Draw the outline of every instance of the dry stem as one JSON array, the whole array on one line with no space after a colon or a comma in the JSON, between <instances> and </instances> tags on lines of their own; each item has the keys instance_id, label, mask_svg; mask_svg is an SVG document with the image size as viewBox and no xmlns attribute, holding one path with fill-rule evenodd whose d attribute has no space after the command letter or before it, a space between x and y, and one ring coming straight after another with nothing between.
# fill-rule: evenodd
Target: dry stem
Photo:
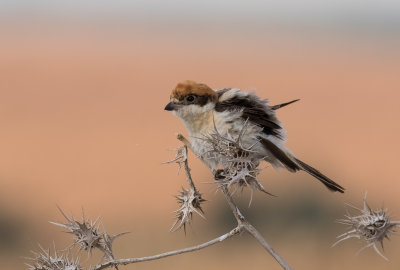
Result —
<instances>
[{"instance_id":1,"label":"dry stem","mask_svg":"<svg viewBox=\"0 0 400 270\"><path fill-rule=\"evenodd\" d=\"M229 232L207 242L194 246L182 249L167 252L150 256L134 258L120 259L114 259L111 248L112 240L119 235L109 237L106 233L104 233L109 239L109 248L110 254L106 254L107 253L105 249L92 244L89 246L94 248L96 247L103 251L105 255L109 260L96 266L91 268L91 270L99 270L111 267L115 267L117 270L119 265L126 265L141 262L160 259L167 257L185 253L199 250L223 241L236 235L244 231L246 231L256 239L281 266L284 270L291 270L290 266L277 254L261 235L245 218L240 212L233 199L226 185L220 183L220 188L225 197L230 208L237 222L237 226ZM197 191L191 176L187 158L187 149L189 149L193 152L190 142L182 135L178 133L177 137L184 145L184 153L179 154L178 151L177 157L169 163L175 162L179 164L184 163L186 177L193 191ZM74 220L67 217L60 209L61 212L67 220L67 224L52 223L67 228L72 232L85 230L98 232L94 226L96 222L88 227L88 222L83 215L82 225ZM30 269L39 269L37 268L32 268L32 265ZM80 236L80 233L75 232Z\"/></svg>"},{"instance_id":2,"label":"dry stem","mask_svg":"<svg viewBox=\"0 0 400 270\"><path fill-rule=\"evenodd\" d=\"M284 270L291 270L290 266L286 263L284 259L274 250L262 236L255 227L250 224L240 212L233 199L228 189L225 185L220 185L220 187L236 220L238 223L238 228L246 231L256 239L266 250L281 266ZM182 135L178 133L177 139L184 143L186 147L192 150L192 148L188 140Z\"/></svg>"},{"instance_id":3,"label":"dry stem","mask_svg":"<svg viewBox=\"0 0 400 270\"><path fill-rule=\"evenodd\" d=\"M241 226L238 226L229 232L214 239L204 243L191 247L167 252L151 256L136 258L122 259L110 261L92 268L92 270L99 270L120 265L124 265L153 260L155 260L167 257L185 253L199 250L215 244L223 241L235 235L239 234L241 230Z\"/></svg>"}]
</instances>

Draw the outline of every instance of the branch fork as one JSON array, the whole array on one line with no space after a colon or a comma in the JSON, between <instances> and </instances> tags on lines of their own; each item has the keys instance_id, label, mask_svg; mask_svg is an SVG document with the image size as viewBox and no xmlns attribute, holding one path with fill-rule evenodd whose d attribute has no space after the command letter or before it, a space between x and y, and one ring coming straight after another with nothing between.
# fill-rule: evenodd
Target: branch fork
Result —
<instances>
[{"instance_id":1,"label":"branch fork","mask_svg":"<svg viewBox=\"0 0 400 270\"><path fill-rule=\"evenodd\" d=\"M93 249L98 249L104 253L103 261L95 266L90 268L90 270L100 270L113 267L118 270L118 266L160 259L171 256L200 250L213 245L224 241L245 231L255 238L264 248L281 266L284 270L291 270L290 266L279 256L256 229L246 219L241 213L234 201L227 185L220 181L219 186L237 222L237 226L228 232L218 237L211 240L194 246L145 257L119 259L115 259L112 249L113 240L124 233L111 236L107 234L103 227L103 233L99 229L98 219L93 222L88 219L82 213L82 222L76 221L73 217L69 217L59 208L60 211L66 220L66 223L51 223L64 228L70 233L74 235L74 242L71 246L78 245L80 250L87 250L90 254ZM182 142L185 146L175 149L177 153L174 159L166 163L177 163L180 169L183 165L190 188L188 189L183 188L181 193L176 197L181 206L175 213L177 218L170 231L175 231L191 222L192 213L196 213L204 218L201 203L205 201L196 187L192 178L188 162L188 149L193 152L190 142L182 135L178 134L176 138ZM57 262L58 263L54 263L49 251L42 250L38 252L33 252L35 265L29 265L29 270L67 270L71 269L78 270L84 269L79 264L79 260L70 260L68 256L58 256L54 246ZM71 264L74 268L58 267L60 264L70 266Z\"/></svg>"},{"instance_id":2,"label":"branch fork","mask_svg":"<svg viewBox=\"0 0 400 270\"><path fill-rule=\"evenodd\" d=\"M155 260L167 257L199 250L224 241L245 231L255 238L263 247L280 265L284 270L291 270L291 268L285 261L268 243L254 226L245 219L233 199L226 184L220 184L220 188L237 222L237 226L230 231L216 238L204 243L191 247L167 252L151 256L136 258L122 259L112 260L102 264L98 265L90 270L99 270L111 267L115 267L121 265L126 265L146 261ZM177 134L177 139L185 145L177 149L177 154L175 158L168 163L177 163L181 169L182 164L186 174L186 178L190 186L190 190L183 189L185 194L189 194L189 192L201 194L196 188L191 175L187 157L188 155L188 149L193 152L190 142L181 134ZM177 214L178 219L172 227L171 230L175 231L190 221L190 219L179 218L180 209L178 209ZM194 209L190 212L186 212L186 217L190 217L192 212L195 212L201 216L203 216L202 210L198 211Z\"/></svg>"}]
</instances>

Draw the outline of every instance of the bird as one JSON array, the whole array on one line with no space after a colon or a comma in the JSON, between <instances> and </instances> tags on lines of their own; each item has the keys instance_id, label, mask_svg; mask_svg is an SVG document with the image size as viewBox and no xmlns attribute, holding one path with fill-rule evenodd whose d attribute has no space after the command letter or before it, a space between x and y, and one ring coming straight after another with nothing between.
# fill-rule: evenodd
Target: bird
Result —
<instances>
[{"instance_id":1,"label":"bird","mask_svg":"<svg viewBox=\"0 0 400 270\"><path fill-rule=\"evenodd\" d=\"M216 131L223 136L234 134L240 134L246 124L246 130L241 139L244 145L251 146L256 155L270 164L275 168L284 168L291 172L305 171L326 186L329 190L344 193L344 188L316 169L297 158L285 145L286 139L286 132L276 115L276 110L298 101L299 99L276 105L269 105L267 99L262 99L253 93L244 92L237 88L226 88L219 90L214 90L207 85L190 80L179 82L170 94L170 102L165 106L165 110L169 111L182 120L188 132L192 149L197 156L202 156L207 150L204 137ZM218 158L203 158L204 162L211 171L217 172Z\"/></svg>"}]
</instances>

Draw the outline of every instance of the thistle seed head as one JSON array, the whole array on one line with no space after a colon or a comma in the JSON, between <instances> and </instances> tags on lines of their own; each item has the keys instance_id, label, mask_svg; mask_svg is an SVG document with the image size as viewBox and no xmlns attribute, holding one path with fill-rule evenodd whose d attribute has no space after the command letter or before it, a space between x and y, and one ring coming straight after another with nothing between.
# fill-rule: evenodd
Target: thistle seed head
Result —
<instances>
[{"instance_id":1,"label":"thistle seed head","mask_svg":"<svg viewBox=\"0 0 400 270\"><path fill-rule=\"evenodd\" d=\"M104 254L103 260L113 260L114 256L112 246L113 242L116 238L129 232L125 232L114 235L108 235L103 226L103 232L99 231L100 223L98 222L99 218L94 221L85 218L83 211L82 212L82 222L76 221L73 217L69 217L58 207L59 210L66 220L67 221L64 225L63 223L49 222L55 225L60 226L67 229L67 233L74 234L74 241L72 245L78 245L80 250L86 250L90 254L92 250L96 248L102 251Z\"/></svg>"},{"instance_id":2,"label":"thistle seed head","mask_svg":"<svg viewBox=\"0 0 400 270\"><path fill-rule=\"evenodd\" d=\"M65 224L53 222L49 223L66 228L68 232L74 235L74 241L73 245L79 245L80 250L85 250L90 253L93 248L99 248L101 245L101 241L103 237L102 233L99 230L99 226L98 222L99 218L97 218L94 222L86 219L83 210L82 213L82 222L78 222L72 217L70 218L64 214L64 212L59 208L60 211L65 218L67 222Z\"/></svg>"},{"instance_id":3,"label":"thistle seed head","mask_svg":"<svg viewBox=\"0 0 400 270\"><path fill-rule=\"evenodd\" d=\"M190 224L192 217L193 213L197 213L199 215L204 218L204 213L200 205L205 201L202 197L200 192L192 188L188 190L183 188L178 196L176 196L178 202L181 207L175 211L176 215L176 219L175 223L171 226L170 231L172 232L176 231L182 227L186 233L186 224Z\"/></svg>"},{"instance_id":4,"label":"thistle seed head","mask_svg":"<svg viewBox=\"0 0 400 270\"><path fill-rule=\"evenodd\" d=\"M366 248L371 247L383 258L387 260L387 259L378 248L376 244L380 243L383 251L383 242L385 238L389 239L390 235L394 233L396 228L400 226L400 221L391 221L390 217L387 213L387 209L382 208L377 210L372 210L367 203L365 194L363 208L363 210L350 205L353 208L359 211L359 215L351 215L348 211L344 219L337 220L340 223L349 226L350 230L343 234L338 236L339 239L333 246L345 240L352 238L357 238L365 241L366 245L357 252L357 254Z\"/></svg>"},{"instance_id":5,"label":"thistle seed head","mask_svg":"<svg viewBox=\"0 0 400 270\"><path fill-rule=\"evenodd\" d=\"M229 188L235 187L233 194L239 186L241 188L247 187L251 187L251 194L253 194L253 190L259 190L268 194L269 194L257 180L257 175L262 171L258 167L263 158L255 151L253 149L255 145L247 147L243 145L242 138L246 131L248 125L246 121L240 133L236 136L229 133L225 136L221 135L215 128L214 132L204 137L205 144L208 145L208 150L200 157L207 158L216 159L222 168L222 173L219 178L218 184L227 186Z\"/></svg>"},{"instance_id":6,"label":"thistle seed head","mask_svg":"<svg viewBox=\"0 0 400 270\"><path fill-rule=\"evenodd\" d=\"M39 251L31 251L33 254L33 258L26 258L34 262L31 264L27 264L29 270L82 270L82 268L79 264L79 259L77 258L75 259L69 258L69 254L58 254L54 246L54 253L52 256L50 253L50 249L46 250L39 245Z\"/></svg>"}]
</instances>

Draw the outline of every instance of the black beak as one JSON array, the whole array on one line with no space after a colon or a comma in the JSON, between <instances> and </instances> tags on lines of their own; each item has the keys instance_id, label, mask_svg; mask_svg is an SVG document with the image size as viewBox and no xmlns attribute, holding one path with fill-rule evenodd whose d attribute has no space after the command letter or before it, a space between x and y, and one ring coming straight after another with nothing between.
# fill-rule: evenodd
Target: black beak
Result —
<instances>
[{"instance_id":1,"label":"black beak","mask_svg":"<svg viewBox=\"0 0 400 270\"><path fill-rule=\"evenodd\" d=\"M167 104L165 108L165 110L169 111L173 111L176 107L174 103L172 102L171 102Z\"/></svg>"}]
</instances>

